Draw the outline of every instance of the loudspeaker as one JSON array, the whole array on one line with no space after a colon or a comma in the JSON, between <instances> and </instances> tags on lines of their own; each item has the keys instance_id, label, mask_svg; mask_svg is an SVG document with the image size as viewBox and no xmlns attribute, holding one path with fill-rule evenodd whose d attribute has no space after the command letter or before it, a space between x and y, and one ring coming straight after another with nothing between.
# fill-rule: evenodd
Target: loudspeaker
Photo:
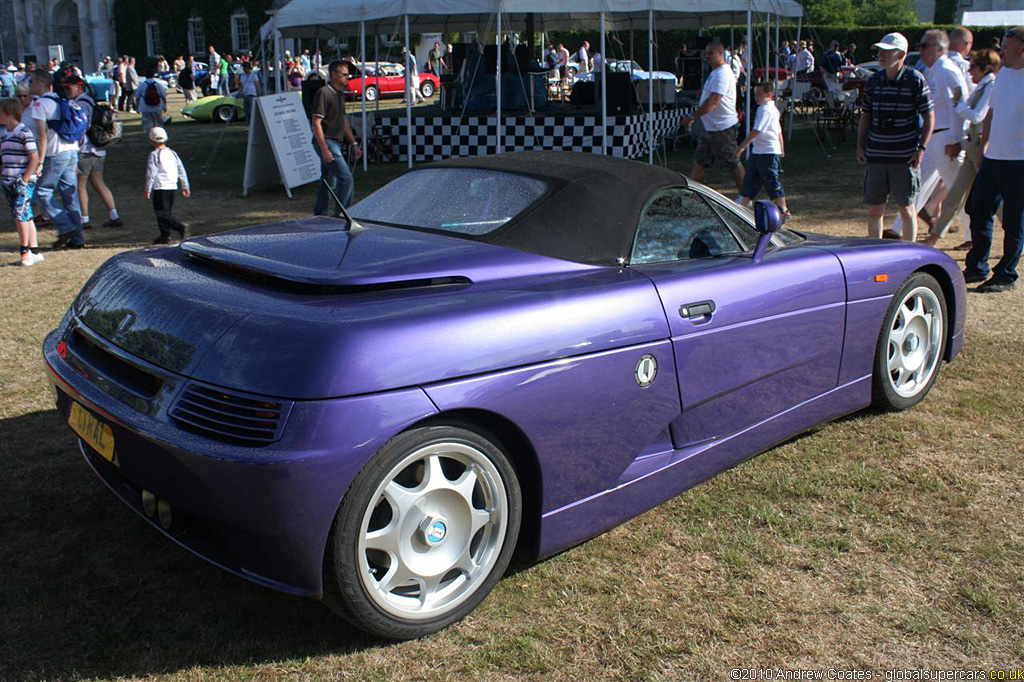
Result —
<instances>
[{"instance_id":1,"label":"loudspeaker","mask_svg":"<svg viewBox=\"0 0 1024 682\"><path fill-rule=\"evenodd\" d=\"M468 53L469 43L456 43L452 45L452 51L450 55L448 55L450 69L452 73L457 74L459 73Z\"/></svg>"},{"instance_id":2,"label":"loudspeaker","mask_svg":"<svg viewBox=\"0 0 1024 682\"><path fill-rule=\"evenodd\" d=\"M301 97L304 110L308 120L312 121L312 109L316 93L326 84L326 81L319 76L315 71L312 76L302 81L301 86Z\"/></svg>"},{"instance_id":3,"label":"loudspeaker","mask_svg":"<svg viewBox=\"0 0 1024 682\"><path fill-rule=\"evenodd\" d=\"M631 74L627 73L607 73L607 86L608 88L606 97L607 109L607 114L624 114L629 112L631 102L633 93Z\"/></svg>"},{"instance_id":4,"label":"loudspeaker","mask_svg":"<svg viewBox=\"0 0 1024 682\"><path fill-rule=\"evenodd\" d=\"M497 64L498 46L494 44L488 44L484 46L484 73L487 75L497 75Z\"/></svg>"}]
</instances>

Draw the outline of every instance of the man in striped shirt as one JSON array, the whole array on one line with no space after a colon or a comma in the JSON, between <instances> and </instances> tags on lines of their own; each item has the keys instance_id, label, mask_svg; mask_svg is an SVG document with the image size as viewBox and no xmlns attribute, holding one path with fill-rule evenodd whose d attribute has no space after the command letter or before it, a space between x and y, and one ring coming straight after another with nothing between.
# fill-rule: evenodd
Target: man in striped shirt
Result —
<instances>
[{"instance_id":1,"label":"man in striped shirt","mask_svg":"<svg viewBox=\"0 0 1024 682\"><path fill-rule=\"evenodd\" d=\"M920 165L925 150L931 137L934 123L933 104L926 80L918 71L904 66L908 45L907 39L900 33L890 33L873 46L879 50L879 62L884 68L869 78L864 90L864 102L859 126L857 159L866 166L863 189L863 201L869 208L868 235L873 238L882 238L885 204L890 194L897 205L904 226L903 239L915 242L917 225L914 203L921 184Z\"/></svg>"}]
</instances>

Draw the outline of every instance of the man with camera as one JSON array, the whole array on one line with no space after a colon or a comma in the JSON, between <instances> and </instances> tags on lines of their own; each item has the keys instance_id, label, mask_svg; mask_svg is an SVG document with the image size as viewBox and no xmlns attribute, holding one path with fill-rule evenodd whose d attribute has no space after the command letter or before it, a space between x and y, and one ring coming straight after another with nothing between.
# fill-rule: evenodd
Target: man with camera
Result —
<instances>
[{"instance_id":1,"label":"man with camera","mask_svg":"<svg viewBox=\"0 0 1024 682\"><path fill-rule=\"evenodd\" d=\"M902 238L908 241L916 240L917 220L914 204L921 185L920 164L931 137L934 123L933 105L927 81L919 72L904 65L908 47L908 40L901 33L890 33L873 46L879 50L879 62L883 69L870 77L864 89L864 102L859 125L857 157L859 162L866 165L863 189L863 201L869 209L868 236L874 238L882 238L885 205L890 194L896 203L904 226Z\"/></svg>"}]
</instances>

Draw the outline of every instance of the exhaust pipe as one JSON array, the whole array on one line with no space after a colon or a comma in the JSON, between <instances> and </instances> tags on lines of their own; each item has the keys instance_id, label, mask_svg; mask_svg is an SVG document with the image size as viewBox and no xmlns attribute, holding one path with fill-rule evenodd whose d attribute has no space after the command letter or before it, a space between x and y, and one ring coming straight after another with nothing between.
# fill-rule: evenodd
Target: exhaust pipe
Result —
<instances>
[{"instance_id":1,"label":"exhaust pipe","mask_svg":"<svg viewBox=\"0 0 1024 682\"><path fill-rule=\"evenodd\" d=\"M144 489L141 494L142 504L143 509L146 515L150 517L153 517L157 510L157 499L153 493Z\"/></svg>"},{"instance_id":2,"label":"exhaust pipe","mask_svg":"<svg viewBox=\"0 0 1024 682\"><path fill-rule=\"evenodd\" d=\"M170 529L172 522L172 514L171 505L165 500L160 499L157 503L157 509L160 525L166 530Z\"/></svg>"}]
</instances>

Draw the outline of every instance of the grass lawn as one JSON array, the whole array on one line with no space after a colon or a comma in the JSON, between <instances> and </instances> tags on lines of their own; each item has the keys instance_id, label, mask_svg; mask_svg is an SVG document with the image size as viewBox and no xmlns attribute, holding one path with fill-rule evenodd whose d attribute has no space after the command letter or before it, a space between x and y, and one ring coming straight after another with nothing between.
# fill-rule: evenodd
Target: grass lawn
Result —
<instances>
[{"instance_id":1,"label":"grass lawn","mask_svg":"<svg viewBox=\"0 0 1024 682\"><path fill-rule=\"evenodd\" d=\"M41 367L40 345L95 268L115 253L149 244L157 233L151 207L142 199L146 153L138 116L128 116L125 141L110 150L106 174L127 226L90 229L86 251L47 253L46 261L32 268L15 267L18 244L8 212L0 223L0 528L0 679L157 678L161 679L642 680L729 679L731 668L925 668L1020 669L1024 661L1024 402L1020 397L1024 374L1024 287L1002 295L969 294L966 346L921 406L900 414L860 413L802 435L576 548L538 564L516 566L477 611L461 623L423 640L391 645L365 639L320 605L249 584L203 562L154 532L105 489L79 457L72 431L58 419ZM169 136L190 174L194 196L176 201L176 214L199 234L310 214L315 186L300 187L290 201L278 186L241 198L247 126L182 122L177 114ZM784 177L796 229L846 235L864 235L867 214L859 201L860 175L851 140L828 156L807 127L789 145ZM357 199L405 169L399 163L356 171ZM668 166L688 171L692 148L669 153ZM710 171L706 182L730 195L734 193L724 172ZM97 224L107 217L95 194L91 214ZM43 229L39 241L48 246L55 232Z\"/></svg>"}]
</instances>

